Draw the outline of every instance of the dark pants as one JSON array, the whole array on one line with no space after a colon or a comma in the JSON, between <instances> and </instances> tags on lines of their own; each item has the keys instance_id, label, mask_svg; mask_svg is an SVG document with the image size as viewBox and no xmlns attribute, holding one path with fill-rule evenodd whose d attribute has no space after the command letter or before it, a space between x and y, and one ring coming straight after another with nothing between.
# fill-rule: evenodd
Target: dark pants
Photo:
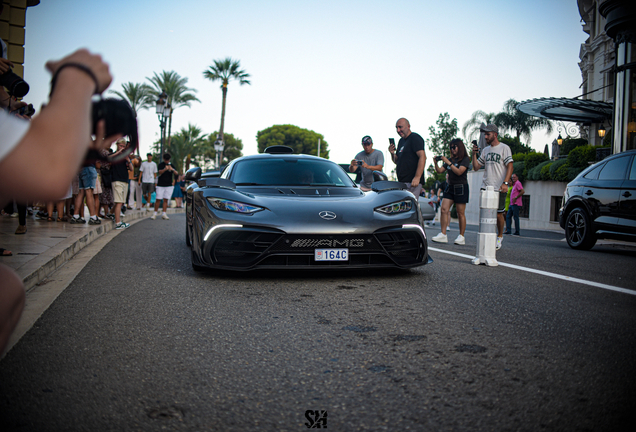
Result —
<instances>
[{"instance_id":1,"label":"dark pants","mask_svg":"<svg viewBox=\"0 0 636 432\"><path fill-rule=\"evenodd\" d=\"M514 218L515 227L516 229L515 234L520 234L519 219L519 211L521 206L515 205L510 205L506 218L506 233L511 233L512 225L512 218Z\"/></svg>"}]
</instances>

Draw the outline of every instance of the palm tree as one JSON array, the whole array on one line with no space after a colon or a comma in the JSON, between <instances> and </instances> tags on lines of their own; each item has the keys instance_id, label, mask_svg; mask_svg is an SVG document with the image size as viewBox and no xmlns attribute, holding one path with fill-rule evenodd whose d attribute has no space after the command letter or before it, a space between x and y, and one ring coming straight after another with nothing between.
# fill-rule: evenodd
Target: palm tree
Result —
<instances>
[{"instance_id":1,"label":"palm tree","mask_svg":"<svg viewBox=\"0 0 636 432\"><path fill-rule=\"evenodd\" d=\"M226 106L226 102L228 86L230 80L234 80L238 81L240 85L251 84L248 78L251 76L243 70L240 69L240 61L228 57L222 60L214 60L214 65L210 66L209 69L203 72L204 77L212 81L221 81L222 96L222 106L221 121L218 139L222 141L224 140L224 121ZM222 152L220 160L224 157Z\"/></svg>"},{"instance_id":2,"label":"palm tree","mask_svg":"<svg viewBox=\"0 0 636 432\"><path fill-rule=\"evenodd\" d=\"M155 101L150 93L151 87L146 84L128 82L121 85L123 90L122 92L111 90L109 92L114 94L128 102L132 108L136 118L139 110L142 109L154 107Z\"/></svg>"},{"instance_id":3,"label":"palm tree","mask_svg":"<svg viewBox=\"0 0 636 432\"><path fill-rule=\"evenodd\" d=\"M190 167L191 161L202 154L204 150L204 146L206 142L206 135L202 135L202 130L198 127L189 123L187 128L182 128L173 138L170 145L167 147L174 160L175 168L180 172L186 172Z\"/></svg>"},{"instance_id":4,"label":"palm tree","mask_svg":"<svg viewBox=\"0 0 636 432\"><path fill-rule=\"evenodd\" d=\"M127 101L130 105L136 118L139 110L152 107L155 103L153 98L150 93L151 88L146 84L128 82L123 84L122 85L122 92L111 90L108 92L115 94L120 98ZM139 156L139 146L137 146L137 153Z\"/></svg>"},{"instance_id":5,"label":"palm tree","mask_svg":"<svg viewBox=\"0 0 636 432\"><path fill-rule=\"evenodd\" d=\"M162 71L161 75L154 72L154 76L148 79L153 86L148 90L153 100L158 99L160 94L165 91L168 96L166 103L170 104L172 110L168 119L168 126L166 147L170 147L172 118L175 110L180 107L185 106L190 107L192 101L201 102L194 94L197 90L186 86L188 78L182 77L174 71Z\"/></svg>"},{"instance_id":6,"label":"palm tree","mask_svg":"<svg viewBox=\"0 0 636 432\"><path fill-rule=\"evenodd\" d=\"M518 103L515 99L510 99L504 103L503 111L499 113L495 116L495 122L502 131L510 131L515 133L518 141L522 135L525 139L528 145L531 140L531 133L536 130L545 128L548 134L553 132L553 125L550 120L532 116L524 113L516 109Z\"/></svg>"},{"instance_id":7,"label":"palm tree","mask_svg":"<svg viewBox=\"0 0 636 432\"><path fill-rule=\"evenodd\" d=\"M481 110L476 110L472 115L470 119L463 125L462 129L462 133L467 143L472 141L479 132L480 130L480 125L483 123L488 124L493 123L495 117L495 113L487 113Z\"/></svg>"}]
</instances>

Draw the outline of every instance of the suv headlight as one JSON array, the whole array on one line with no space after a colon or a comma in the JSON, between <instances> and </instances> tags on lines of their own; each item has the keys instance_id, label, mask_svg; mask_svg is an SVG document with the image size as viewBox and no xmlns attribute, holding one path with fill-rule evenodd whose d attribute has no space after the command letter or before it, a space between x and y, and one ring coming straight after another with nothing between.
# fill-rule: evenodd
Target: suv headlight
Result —
<instances>
[{"instance_id":1,"label":"suv headlight","mask_svg":"<svg viewBox=\"0 0 636 432\"><path fill-rule=\"evenodd\" d=\"M387 214L396 214L411 211L413 204L411 200L406 199L401 201L396 202L383 206L376 208L375 211Z\"/></svg>"},{"instance_id":2,"label":"suv headlight","mask_svg":"<svg viewBox=\"0 0 636 432\"><path fill-rule=\"evenodd\" d=\"M207 200L215 209L223 211L235 212L245 214L252 214L262 210L264 210L264 208L243 203L219 198L209 197L208 196Z\"/></svg>"}]
</instances>

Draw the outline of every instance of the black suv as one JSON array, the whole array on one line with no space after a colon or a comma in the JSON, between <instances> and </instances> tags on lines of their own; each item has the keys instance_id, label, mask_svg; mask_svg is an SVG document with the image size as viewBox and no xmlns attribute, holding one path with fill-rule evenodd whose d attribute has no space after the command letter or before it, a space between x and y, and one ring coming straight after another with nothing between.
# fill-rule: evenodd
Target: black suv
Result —
<instances>
[{"instance_id":1,"label":"black suv","mask_svg":"<svg viewBox=\"0 0 636 432\"><path fill-rule=\"evenodd\" d=\"M629 241L636 241L636 150L632 150L613 155L587 168L568 184L564 193L563 206L560 210L559 217L560 226L565 230L566 240L571 248L586 250L592 248L599 238L608 238Z\"/></svg>"}]
</instances>

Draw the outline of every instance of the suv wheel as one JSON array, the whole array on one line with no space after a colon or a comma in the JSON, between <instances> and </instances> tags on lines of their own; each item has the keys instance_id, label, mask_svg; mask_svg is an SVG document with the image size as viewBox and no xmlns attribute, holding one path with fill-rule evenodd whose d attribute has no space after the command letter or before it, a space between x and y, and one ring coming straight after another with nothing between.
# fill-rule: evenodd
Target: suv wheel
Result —
<instances>
[{"instance_id":1,"label":"suv wheel","mask_svg":"<svg viewBox=\"0 0 636 432\"><path fill-rule=\"evenodd\" d=\"M570 212L566 220L565 227L565 234L567 242L572 249L590 250L595 244L597 239L592 230L590 218L585 210L579 207L577 207Z\"/></svg>"}]
</instances>

